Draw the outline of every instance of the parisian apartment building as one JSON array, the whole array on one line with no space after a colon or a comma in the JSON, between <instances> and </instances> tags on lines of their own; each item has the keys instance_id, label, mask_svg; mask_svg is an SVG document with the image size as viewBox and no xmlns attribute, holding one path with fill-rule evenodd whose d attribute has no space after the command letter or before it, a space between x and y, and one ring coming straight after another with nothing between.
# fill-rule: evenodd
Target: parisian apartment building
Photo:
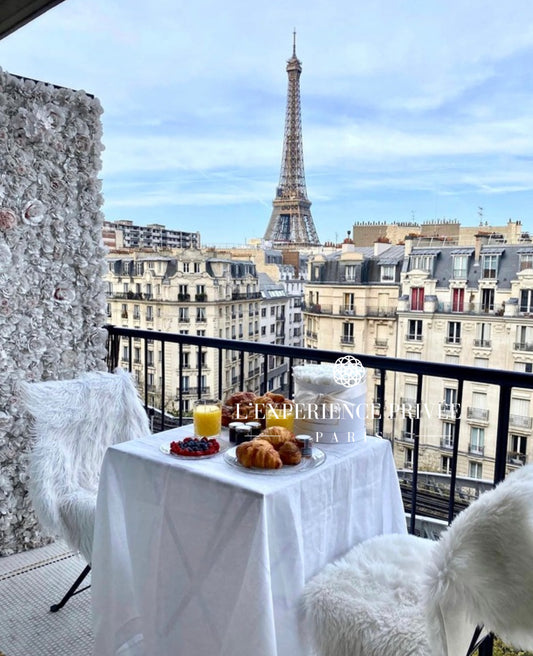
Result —
<instances>
[{"instance_id":1,"label":"parisian apartment building","mask_svg":"<svg viewBox=\"0 0 533 656\"><path fill-rule=\"evenodd\" d=\"M230 253L206 249L187 248L164 251L125 248L111 250L107 255L108 271L105 276L107 288L107 315L110 323L118 326L234 340L301 346L303 342L301 301L303 285L292 265L284 264L282 256L273 250L256 258L259 264L240 253L234 259ZM143 340L134 338L130 342L122 341L121 363L125 368L131 366L140 388L148 393L148 404L160 408L163 386L165 390L165 409L170 412L190 412L193 400L199 396L217 396L220 372L224 398L240 389L240 351L224 351L221 365L216 349L201 350L193 346L166 344L164 356L164 374L161 342L149 342L145 353ZM246 388L257 392L264 391L264 356L245 353L243 362ZM271 357L267 363L267 390L285 391L288 383L288 365L285 359Z\"/></svg>"},{"instance_id":2,"label":"parisian apartment building","mask_svg":"<svg viewBox=\"0 0 533 656\"><path fill-rule=\"evenodd\" d=\"M118 220L116 221L104 221L102 233L104 245L110 249L125 248L171 249L176 248L200 248L200 233L169 229L163 224L149 224L145 226L137 225L129 220Z\"/></svg>"},{"instance_id":3,"label":"parisian apartment building","mask_svg":"<svg viewBox=\"0 0 533 656\"><path fill-rule=\"evenodd\" d=\"M416 235L402 239L402 244L392 245L382 240L371 246L356 246L350 239L333 253L316 255L309 260L309 279L305 286L304 322L307 346L400 358L533 372L533 246L528 235L509 244L501 233L486 233L480 229L467 246L462 240ZM459 440L458 476L492 479L495 456L498 392L493 386L476 383L465 384L462 409L457 409L457 381L425 377L421 403L427 416L420 411L420 469L446 474L450 472L453 441ZM417 389L417 376L387 372L385 382L384 437L391 440L398 469L412 467ZM507 466L511 469L530 461L533 453L531 392L514 388L511 400ZM378 399L380 372L367 372L367 431L377 433L381 408L371 404ZM457 412L461 412L460 435L455 434Z\"/></svg>"}]
</instances>

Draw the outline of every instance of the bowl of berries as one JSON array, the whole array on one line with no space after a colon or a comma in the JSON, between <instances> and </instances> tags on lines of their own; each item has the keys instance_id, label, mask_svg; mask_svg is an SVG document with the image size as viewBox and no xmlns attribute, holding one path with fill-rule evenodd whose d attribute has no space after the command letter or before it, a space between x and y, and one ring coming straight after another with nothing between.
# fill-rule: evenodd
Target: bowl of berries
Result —
<instances>
[{"instance_id":1,"label":"bowl of berries","mask_svg":"<svg viewBox=\"0 0 533 656\"><path fill-rule=\"evenodd\" d=\"M176 441L160 445L160 450L166 454L185 459L202 459L212 457L221 451L221 445L216 438L200 437L187 437L182 440Z\"/></svg>"}]
</instances>

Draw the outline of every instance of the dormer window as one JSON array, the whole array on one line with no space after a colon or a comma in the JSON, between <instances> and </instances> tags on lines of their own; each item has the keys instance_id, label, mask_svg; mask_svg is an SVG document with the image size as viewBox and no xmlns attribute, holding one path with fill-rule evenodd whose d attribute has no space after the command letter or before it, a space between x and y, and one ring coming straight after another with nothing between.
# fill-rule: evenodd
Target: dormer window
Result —
<instances>
[{"instance_id":1,"label":"dormer window","mask_svg":"<svg viewBox=\"0 0 533 656\"><path fill-rule=\"evenodd\" d=\"M345 268L345 280L348 281L355 281L356 275L356 266L354 265L346 265Z\"/></svg>"},{"instance_id":2,"label":"dormer window","mask_svg":"<svg viewBox=\"0 0 533 656\"><path fill-rule=\"evenodd\" d=\"M524 253L520 254L519 258L519 270L521 271L527 269L533 269L533 252L531 253Z\"/></svg>"},{"instance_id":3,"label":"dormer window","mask_svg":"<svg viewBox=\"0 0 533 656\"><path fill-rule=\"evenodd\" d=\"M494 279L497 277L498 261L499 256L496 254L484 254L482 257L482 277L486 279Z\"/></svg>"},{"instance_id":4,"label":"dormer window","mask_svg":"<svg viewBox=\"0 0 533 656\"><path fill-rule=\"evenodd\" d=\"M381 265L381 282L395 282L395 265L389 264L391 265Z\"/></svg>"},{"instance_id":5,"label":"dormer window","mask_svg":"<svg viewBox=\"0 0 533 656\"><path fill-rule=\"evenodd\" d=\"M467 279L467 271L468 255L462 254L453 256L453 268L452 279Z\"/></svg>"},{"instance_id":6,"label":"dormer window","mask_svg":"<svg viewBox=\"0 0 533 656\"><path fill-rule=\"evenodd\" d=\"M415 255L410 255L410 270L416 269L425 271L432 274L434 255Z\"/></svg>"}]
</instances>

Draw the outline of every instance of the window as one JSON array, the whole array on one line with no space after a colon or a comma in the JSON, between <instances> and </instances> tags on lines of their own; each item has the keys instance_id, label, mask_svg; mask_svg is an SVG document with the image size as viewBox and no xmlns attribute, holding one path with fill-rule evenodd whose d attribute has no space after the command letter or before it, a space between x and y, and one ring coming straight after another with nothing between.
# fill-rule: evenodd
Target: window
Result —
<instances>
[{"instance_id":1,"label":"window","mask_svg":"<svg viewBox=\"0 0 533 656\"><path fill-rule=\"evenodd\" d=\"M448 322L448 330L446 339L447 343L456 344L460 344L461 340L461 322Z\"/></svg>"},{"instance_id":2,"label":"window","mask_svg":"<svg viewBox=\"0 0 533 656\"><path fill-rule=\"evenodd\" d=\"M264 308L261 308L261 317L264 318L266 317L266 308L262 307Z\"/></svg>"},{"instance_id":3,"label":"window","mask_svg":"<svg viewBox=\"0 0 533 656\"><path fill-rule=\"evenodd\" d=\"M178 310L178 320L181 322L188 322L189 320L189 308L180 307Z\"/></svg>"},{"instance_id":4,"label":"window","mask_svg":"<svg viewBox=\"0 0 533 656\"><path fill-rule=\"evenodd\" d=\"M134 347L134 361L137 365L138 364L141 362L141 351L140 347Z\"/></svg>"},{"instance_id":5,"label":"window","mask_svg":"<svg viewBox=\"0 0 533 656\"><path fill-rule=\"evenodd\" d=\"M529 313L533 312L533 289L525 289L520 291L520 312L525 313Z\"/></svg>"},{"instance_id":6,"label":"window","mask_svg":"<svg viewBox=\"0 0 533 656\"><path fill-rule=\"evenodd\" d=\"M346 265L345 268L345 280L348 281L355 281L356 277L356 266L354 265Z\"/></svg>"},{"instance_id":7,"label":"window","mask_svg":"<svg viewBox=\"0 0 533 656\"><path fill-rule=\"evenodd\" d=\"M464 288L452 288L452 312L464 312Z\"/></svg>"},{"instance_id":8,"label":"window","mask_svg":"<svg viewBox=\"0 0 533 656\"><path fill-rule=\"evenodd\" d=\"M462 255L457 255L453 256L453 266L452 279L467 279L467 271L468 255L464 254Z\"/></svg>"},{"instance_id":9,"label":"window","mask_svg":"<svg viewBox=\"0 0 533 656\"><path fill-rule=\"evenodd\" d=\"M517 435L511 434L509 437L509 461L513 464L525 464L526 460L527 444L527 437L523 435Z\"/></svg>"},{"instance_id":10,"label":"window","mask_svg":"<svg viewBox=\"0 0 533 656\"><path fill-rule=\"evenodd\" d=\"M514 369L516 371L529 373L533 373L533 363L521 362L515 362Z\"/></svg>"},{"instance_id":11,"label":"window","mask_svg":"<svg viewBox=\"0 0 533 656\"><path fill-rule=\"evenodd\" d=\"M425 271L431 273L432 269L434 256L432 255L410 255L410 270L416 269Z\"/></svg>"},{"instance_id":12,"label":"window","mask_svg":"<svg viewBox=\"0 0 533 656\"><path fill-rule=\"evenodd\" d=\"M520 350L529 351L533 351L533 326L517 326L515 349Z\"/></svg>"},{"instance_id":13,"label":"window","mask_svg":"<svg viewBox=\"0 0 533 656\"><path fill-rule=\"evenodd\" d=\"M414 423L414 418L407 414L404 418L403 427L402 438L405 440L415 440Z\"/></svg>"},{"instance_id":14,"label":"window","mask_svg":"<svg viewBox=\"0 0 533 656\"><path fill-rule=\"evenodd\" d=\"M149 321L153 321L153 306L147 306L146 311L146 320Z\"/></svg>"},{"instance_id":15,"label":"window","mask_svg":"<svg viewBox=\"0 0 533 656\"><path fill-rule=\"evenodd\" d=\"M190 356L189 352L182 352L181 363L182 367L185 368L189 368L190 366L190 362L189 358Z\"/></svg>"},{"instance_id":16,"label":"window","mask_svg":"<svg viewBox=\"0 0 533 656\"><path fill-rule=\"evenodd\" d=\"M138 305L134 305L133 318L138 320L139 318L140 320L140 306Z\"/></svg>"},{"instance_id":17,"label":"window","mask_svg":"<svg viewBox=\"0 0 533 656\"><path fill-rule=\"evenodd\" d=\"M348 344L354 344L354 325L348 322L342 323L342 330L341 343Z\"/></svg>"},{"instance_id":18,"label":"window","mask_svg":"<svg viewBox=\"0 0 533 656\"><path fill-rule=\"evenodd\" d=\"M455 424L450 422L444 422L442 425L442 431L441 448L452 449L454 445L455 435Z\"/></svg>"},{"instance_id":19,"label":"window","mask_svg":"<svg viewBox=\"0 0 533 656\"><path fill-rule=\"evenodd\" d=\"M112 315L111 305L112 304L108 303L106 305L106 313L107 317L111 317Z\"/></svg>"},{"instance_id":20,"label":"window","mask_svg":"<svg viewBox=\"0 0 533 656\"><path fill-rule=\"evenodd\" d=\"M205 285L201 284L203 285L196 285L196 295L205 295Z\"/></svg>"},{"instance_id":21,"label":"window","mask_svg":"<svg viewBox=\"0 0 533 656\"><path fill-rule=\"evenodd\" d=\"M153 389L154 387L154 374L152 373L148 373L147 376L147 385L149 389Z\"/></svg>"},{"instance_id":22,"label":"window","mask_svg":"<svg viewBox=\"0 0 533 656\"><path fill-rule=\"evenodd\" d=\"M147 298L151 298L152 294L152 285L150 284L146 284L145 288L145 292L147 296Z\"/></svg>"},{"instance_id":23,"label":"window","mask_svg":"<svg viewBox=\"0 0 533 656\"><path fill-rule=\"evenodd\" d=\"M344 293L343 298L343 314L354 314L354 293Z\"/></svg>"},{"instance_id":24,"label":"window","mask_svg":"<svg viewBox=\"0 0 533 656\"><path fill-rule=\"evenodd\" d=\"M452 471L452 457L450 456L441 456L441 472L448 475L451 475Z\"/></svg>"},{"instance_id":25,"label":"window","mask_svg":"<svg viewBox=\"0 0 533 656\"><path fill-rule=\"evenodd\" d=\"M198 262L194 262L194 273L199 273L201 269L200 268L200 263Z\"/></svg>"},{"instance_id":26,"label":"window","mask_svg":"<svg viewBox=\"0 0 533 656\"><path fill-rule=\"evenodd\" d=\"M494 309L494 289L481 289L481 312L492 312Z\"/></svg>"},{"instance_id":27,"label":"window","mask_svg":"<svg viewBox=\"0 0 533 656\"><path fill-rule=\"evenodd\" d=\"M413 360L421 360L421 353L417 351L406 351L405 355L406 359Z\"/></svg>"},{"instance_id":28,"label":"window","mask_svg":"<svg viewBox=\"0 0 533 656\"><path fill-rule=\"evenodd\" d=\"M381 282L395 282L395 265L381 265Z\"/></svg>"},{"instance_id":29,"label":"window","mask_svg":"<svg viewBox=\"0 0 533 656\"><path fill-rule=\"evenodd\" d=\"M413 383L406 383L404 389L404 395L401 399L402 405L408 405L414 407L416 406L417 390L417 384Z\"/></svg>"},{"instance_id":30,"label":"window","mask_svg":"<svg viewBox=\"0 0 533 656\"><path fill-rule=\"evenodd\" d=\"M458 365L460 363L460 359L459 355L451 354L446 354L445 357L445 363L450 364Z\"/></svg>"},{"instance_id":31,"label":"window","mask_svg":"<svg viewBox=\"0 0 533 656\"><path fill-rule=\"evenodd\" d=\"M129 288L129 284L127 283L123 283L123 293L126 294L128 293Z\"/></svg>"},{"instance_id":32,"label":"window","mask_svg":"<svg viewBox=\"0 0 533 656\"><path fill-rule=\"evenodd\" d=\"M408 320L408 328L407 339L411 341L422 341L422 320Z\"/></svg>"},{"instance_id":33,"label":"window","mask_svg":"<svg viewBox=\"0 0 533 656\"><path fill-rule=\"evenodd\" d=\"M497 277L498 257L500 257L496 254L484 254L482 257L482 277L488 279L494 279Z\"/></svg>"},{"instance_id":34,"label":"window","mask_svg":"<svg viewBox=\"0 0 533 656\"><path fill-rule=\"evenodd\" d=\"M196 332L197 336L205 336L206 332L205 330L197 330Z\"/></svg>"},{"instance_id":35,"label":"window","mask_svg":"<svg viewBox=\"0 0 533 656\"><path fill-rule=\"evenodd\" d=\"M404 457L404 468L409 468L410 470L413 466L413 449L407 448L405 448Z\"/></svg>"},{"instance_id":36,"label":"window","mask_svg":"<svg viewBox=\"0 0 533 656\"><path fill-rule=\"evenodd\" d=\"M182 376L181 381L181 389L183 393L188 393L190 390L190 380L189 376Z\"/></svg>"},{"instance_id":37,"label":"window","mask_svg":"<svg viewBox=\"0 0 533 656\"><path fill-rule=\"evenodd\" d=\"M127 345L126 344L123 348L122 359L126 361L129 359L129 350Z\"/></svg>"},{"instance_id":38,"label":"window","mask_svg":"<svg viewBox=\"0 0 533 656\"><path fill-rule=\"evenodd\" d=\"M410 309L413 311L424 311L424 288L420 287L421 288L411 288L411 298Z\"/></svg>"},{"instance_id":39,"label":"window","mask_svg":"<svg viewBox=\"0 0 533 656\"><path fill-rule=\"evenodd\" d=\"M261 335L264 336L266 335L266 328L267 327L263 326L261 328Z\"/></svg>"},{"instance_id":40,"label":"window","mask_svg":"<svg viewBox=\"0 0 533 656\"><path fill-rule=\"evenodd\" d=\"M469 477L472 478L481 479L482 477L482 463L478 462L469 462Z\"/></svg>"},{"instance_id":41,"label":"window","mask_svg":"<svg viewBox=\"0 0 533 656\"><path fill-rule=\"evenodd\" d=\"M189 300L190 297L188 293L188 285L184 284L180 284L178 287L178 301L184 301Z\"/></svg>"},{"instance_id":42,"label":"window","mask_svg":"<svg viewBox=\"0 0 533 656\"><path fill-rule=\"evenodd\" d=\"M475 357L474 360L474 366L480 368L488 368L489 364L489 360L488 358L480 357Z\"/></svg>"},{"instance_id":43,"label":"window","mask_svg":"<svg viewBox=\"0 0 533 656\"><path fill-rule=\"evenodd\" d=\"M470 434L470 443L469 447L470 453L478 454L483 456L484 448L484 435L485 429L478 427L472 427Z\"/></svg>"},{"instance_id":44,"label":"window","mask_svg":"<svg viewBox=\"0 0 533 656\"><path fill-rule=\"evenodd\" d=\"M196 310L196 321L199 322L204 322L207 320L206 317L206 308L204 307L197 307Z\"/></svg>"},{"instance_id":45,"label":"window","mask_svg":"<svg viewBox=\"0 0 533 656\"><path fill-rule=\"evenodd\" d=\"M491 323L478 323L476 327L476 334L477 336L473 344L478 347L490 347L491 345L490 337L491 337Z\"/></svg>"},{"instance_id":46,"label":"window","mask_svg":"<svg viewBox=\"0 0 533 656\"><path fill-rule=\"evenodd\" d=\"M520 261L519 266L519 270L521 271L525 269L529 269L533 268L533 253L523 253L525 254L520 254L519 259Z\"/></svg>"},{"instance_id":47,"label":"window","mask_svg":"<svg viewBox=\"0 0 533 656\"><path fill-rule=\"evenodd\" d=\"M153 351L149 350L147 352L147 366L151 366L150 367L154 366L154 362Z\"/></svg>"},{"instance_id":48,"label":"window","mask_svg":"<svg viewBox=\"0 0 533 656\"><path fill-rule=\"evenodd\" d=\"M530 403L528 399L512 398L511 400L510 415L510 422L514 427L531 428L531 420L529 416L530 410Z\"/></svg>"},{"instance_id":49,"label":"window","mask_svg":"<svg viewBox=\"0 0 533 656\"><path fill-rule=\"evenodd\" d=\"M189 262L183 262L183 272L189 273L190 266Z\"/></svg>"},{"instance_id":50,"label":"window","mask_svg":"<svg viewBox=\"0 0 533 656\"><path fill-rule=\"evenodd\" d=\"M444 387L444 399L441 405L441 412L446 416L451 416L455 417L456 410L457 396L457 388Z\"/></svg>"}]
</instances>

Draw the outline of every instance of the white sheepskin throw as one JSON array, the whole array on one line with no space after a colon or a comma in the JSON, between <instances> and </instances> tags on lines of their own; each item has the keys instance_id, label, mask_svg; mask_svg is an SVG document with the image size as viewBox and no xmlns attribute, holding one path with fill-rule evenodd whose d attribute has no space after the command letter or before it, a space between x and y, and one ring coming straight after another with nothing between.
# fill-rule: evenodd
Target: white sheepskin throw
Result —
<instances>
[{"instance_id":1,"label":"white sheepskin throw","mask_svg":"<svg viewBox=\"0 0 533 656\"><path fill-rule=\"evenodd\" d=\"M445 625L449 608L468 617L475 624L483 624L487 631L493 632L515 648L533 651L533 465L530 464L512 473L493 490L486 492L456 518L448 530L441 536L427 570L427 586L426 595L431 633L443 642L443 618ZM454 633L447 630L448 643Z\"/></svg>"},{"instance_id":2,"label":"white sheepskin throw","mask_svg":"<svg viewBox=\"0 0 533 656\"><path fill-rule=\"evenodd\" d=\"M412 536L385 535L368 540L354 548L341 560L328 566L306 586L302 601L302 632L310 634L315 650L322 656L466 656L476 625L484 625L484 633L493 632L515 648L533 650L533 463L516 471L494 489L483 494L457 517L437 543Z\"/></svg>"},{"instance_id":3,"label":"white sheepskin throw","mask_svg":"<svg viewBox=\"0 0 533 656\"><path fill-rule=\"evenodd\" d=\"M427 641L424 615L421 608L424 568L436 543L418 537L407 535L384 535L367 540L354 548L342 559L328 566L306 586L302 600L301 634L310 633L312 646L320 656L428 656L431 652Z\"/></svg>"},{"instance_id":4,"label":"white sheepskin throw","mask_svg":"<svg viewBox=\"0 0 533 656\"><path fill-rule=\"evenodd\" d=\"M103 372L88 373L77 379L21 384L21 393L27 410L34 417L33 430L34 442L29 461L29 491L35 511L43 527L52 534L61 536L73 550L79 550L86 560L90 563L99 474L105 450L110 445L148 435L150 431L147 417L130 374L118 369L114 374Z\"/></svg>"}]
</instances>

